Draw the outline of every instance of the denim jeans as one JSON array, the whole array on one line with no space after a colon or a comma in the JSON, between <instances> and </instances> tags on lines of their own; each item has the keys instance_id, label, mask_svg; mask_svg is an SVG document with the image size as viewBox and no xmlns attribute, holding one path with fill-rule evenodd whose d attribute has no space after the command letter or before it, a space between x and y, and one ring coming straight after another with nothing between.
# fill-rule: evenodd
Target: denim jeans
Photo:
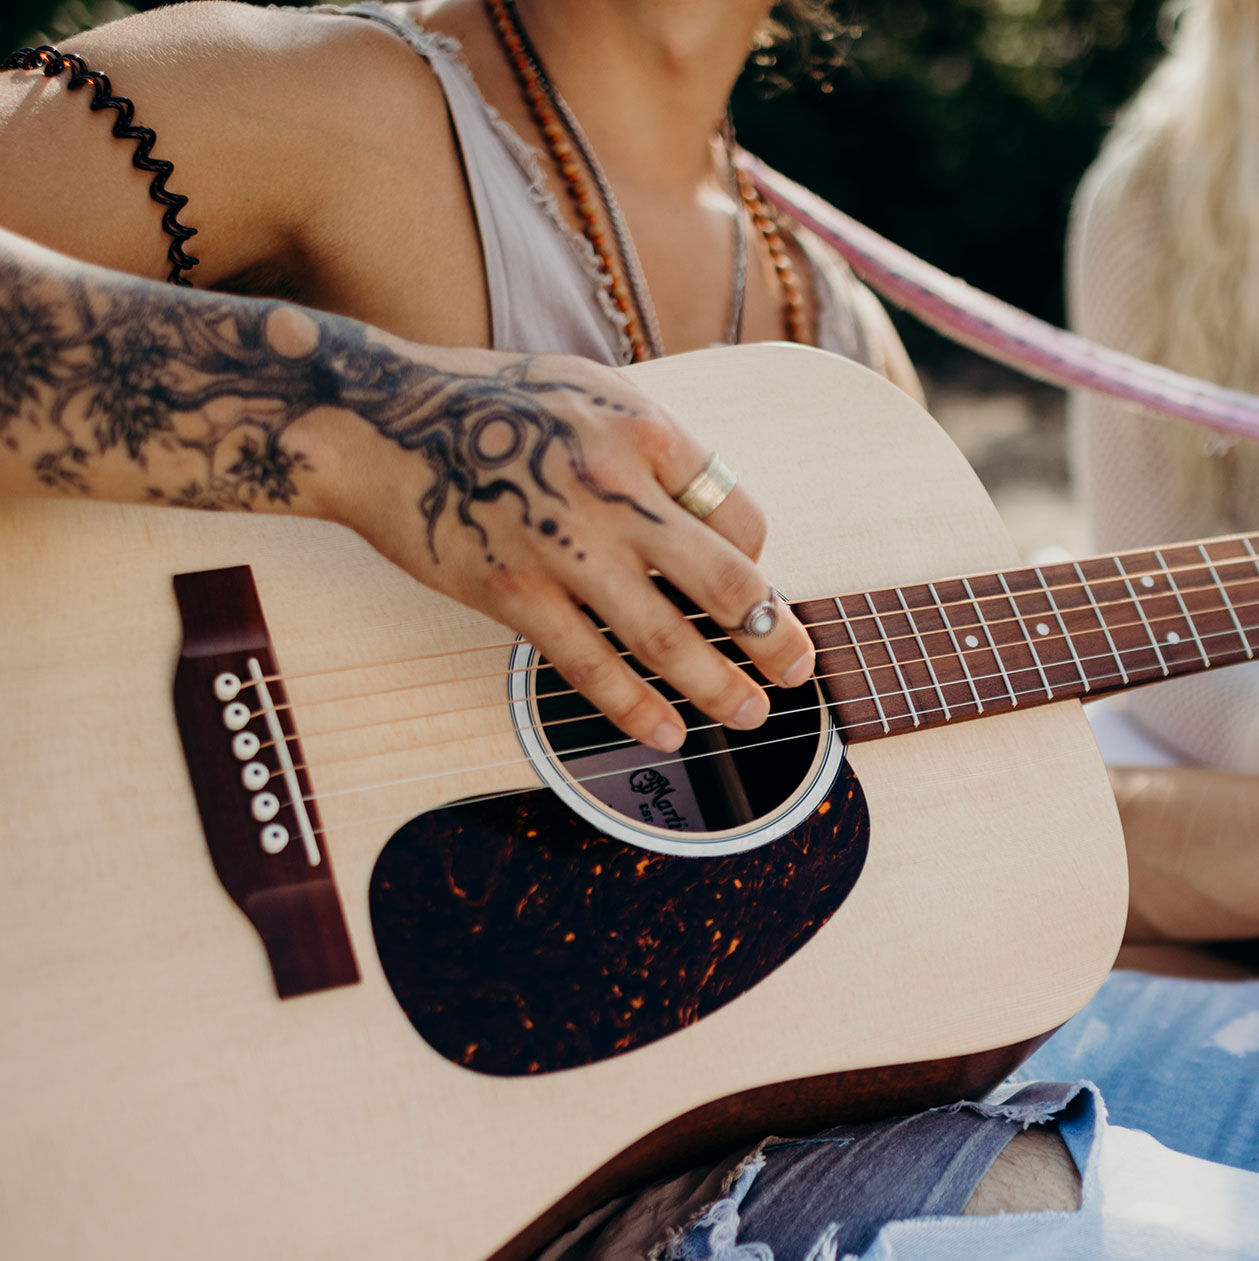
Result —
<instances>
[{"instance_id":1,"label":"denim jeans","mask_svg":"<svg viewBox=\"0 0 1259 1261\"><path fill-rule=\"evenodd\" d=\"M1114 972L1091 1002L1059 1031L1013 1076L1012 1080L1088 1078L1100 1087L1113 1123L1146 1132L1175 1151L1259 1172L1259 981L1226 982L1157 977L1130 972Z\"/></svg>"},{"instance_id":2,"label":"denim jeans","mask_svg":"<svg viewBox=\"0 0 1259 1261\"><path fill-rule=\"evenodd\" d=\"M806 1140L766 1141L753 1151L657 1184L609 1205L546 1251L544 1261L630 1261L833 1261L849 1256L874 1261L964 1261L1101 1258L1110 1261L1254 1261L1259 1255L1259 1091L1254 1065L1259 1062L1259 983L1191 982L1116 972L1089 1006L1053 1037L1019 1074L990 1098L874 1125L837 1127ZM1054 1123L1081 1173L1082 1203L1078 1212L1033 1212L984 1217L961 1217L961 1207L1009 1137L1026 1125ZM1111 1125L1100 1093L1083 1075L1100 1078L1119 1102Z\"/></svg>"}]
</instances>

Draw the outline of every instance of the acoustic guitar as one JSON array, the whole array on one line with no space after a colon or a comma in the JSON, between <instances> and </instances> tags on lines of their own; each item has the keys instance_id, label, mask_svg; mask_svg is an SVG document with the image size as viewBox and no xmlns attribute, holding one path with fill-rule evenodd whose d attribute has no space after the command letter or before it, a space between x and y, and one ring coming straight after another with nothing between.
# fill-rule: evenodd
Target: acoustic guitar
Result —
<instances>
[{"instance_id":1,"label":"acoustic guitar","mask_svg":"<svg viewBox=\"0 0 1259 1261\"><path fill-rule=\"evenodd\" d=\"M759 1137L937 1104L990 1088L1093 993L1111 965L1126 913L1121 829L1079 699L1254 656L1259 637L1256 535L1024 569L971 470L926 413L870 372L820 352L770 345L648 363L630 374L725 456L773 517L764 566L817 638L817 682L775 695L773 717L758 733L724 732L690 711L688 744L669 758L628 743L502 628L418 586L349 532L328 523L45 501L5 504L0 515L0 645L7 740L0 764L0 1253L7 1258L511 1258L527 1256L580 1215L628 1186Z\"/></svg>"}]
</instances>

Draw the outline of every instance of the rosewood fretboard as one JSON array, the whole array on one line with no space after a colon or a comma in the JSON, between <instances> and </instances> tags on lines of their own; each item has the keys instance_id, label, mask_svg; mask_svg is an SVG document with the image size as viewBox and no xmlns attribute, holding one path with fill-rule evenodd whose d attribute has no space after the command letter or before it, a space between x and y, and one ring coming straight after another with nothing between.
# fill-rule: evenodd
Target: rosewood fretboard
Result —
<instances>
[{"instance_id":1,"label":"rosewood fretboard","mask_svg":"<svg viewBox=\"0 0 1259 1261\"><path fill-rule=\"evenodd\" d=\"M794 607L818 646L817 669L847 740L857 741L1073 697L1081 698L1255 658L1259 645L1259 533L1146 550L802 602Z\"/></svg>"}]
</instances>

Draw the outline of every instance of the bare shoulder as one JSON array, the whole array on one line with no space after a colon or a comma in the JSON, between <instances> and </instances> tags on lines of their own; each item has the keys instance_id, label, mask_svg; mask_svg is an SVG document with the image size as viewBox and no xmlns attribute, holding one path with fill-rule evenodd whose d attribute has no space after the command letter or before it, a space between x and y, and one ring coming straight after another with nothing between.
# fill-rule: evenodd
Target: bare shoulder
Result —
<instances>
[{"instance_id":1,"label":"bare shoulder","mask_svg":"<svg viewBox=\"0 0 1259 1261\"><path fill-rule=\"evenodd\" d=\"M372 157L383 100L404 83L410 110L442 110L440 94L403 41L372 23L297 9L266 9L219 0L204 0L137 15L77 36L63 47L109 77L114 93L135 103L135 122L156 132L153 154L174 164L167 186L189 198L180 218L199 232L186 248L202 260L195 274L198 285L208 285L299 251L303 226L317 204ZM149 175L133 168L134 143L110 135L116 112L89 110L89 91L68 91L66 78L19 71L0 75L0 161L25 175L0 187L0 220L5 226L73 255L146 276L163 277L168 268L160 208L148 196Z\"/></svg>"}]
</instances>

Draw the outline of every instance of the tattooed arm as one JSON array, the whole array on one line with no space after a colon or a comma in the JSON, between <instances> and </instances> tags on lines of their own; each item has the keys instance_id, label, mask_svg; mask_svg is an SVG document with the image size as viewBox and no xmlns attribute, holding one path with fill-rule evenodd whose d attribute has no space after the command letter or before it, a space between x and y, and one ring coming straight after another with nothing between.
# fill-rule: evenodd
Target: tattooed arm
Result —
<instances>
[{"instance_id":1,"label":"tattooed arm","mask_svg":"<svg viewBox=\"0 0 1259 1261\"><path fill-rule=\"evenodd\" d=\"M737 625L769 587L746 554L759 551L764 520L739 488L704 524L679 509L671 498L703 464L708 452L614 371L570 356L534 357L415 346L347 320L284 304L182 290L78 264L0 230L0 495L74 496L208 509L298 513L346 523L414 577L522 632L622 729L643 742L672 750L685 734L672 707L622 663L580 607L601 615L638 657L718 720L740 728L759 725L768 709L763 690L706 643L648 579L658 569L724 625ZM792 686L810 673L813 649L803 628L785 611L772 633L743 645L767 677Z\"/></svg>"}]
</instances>

